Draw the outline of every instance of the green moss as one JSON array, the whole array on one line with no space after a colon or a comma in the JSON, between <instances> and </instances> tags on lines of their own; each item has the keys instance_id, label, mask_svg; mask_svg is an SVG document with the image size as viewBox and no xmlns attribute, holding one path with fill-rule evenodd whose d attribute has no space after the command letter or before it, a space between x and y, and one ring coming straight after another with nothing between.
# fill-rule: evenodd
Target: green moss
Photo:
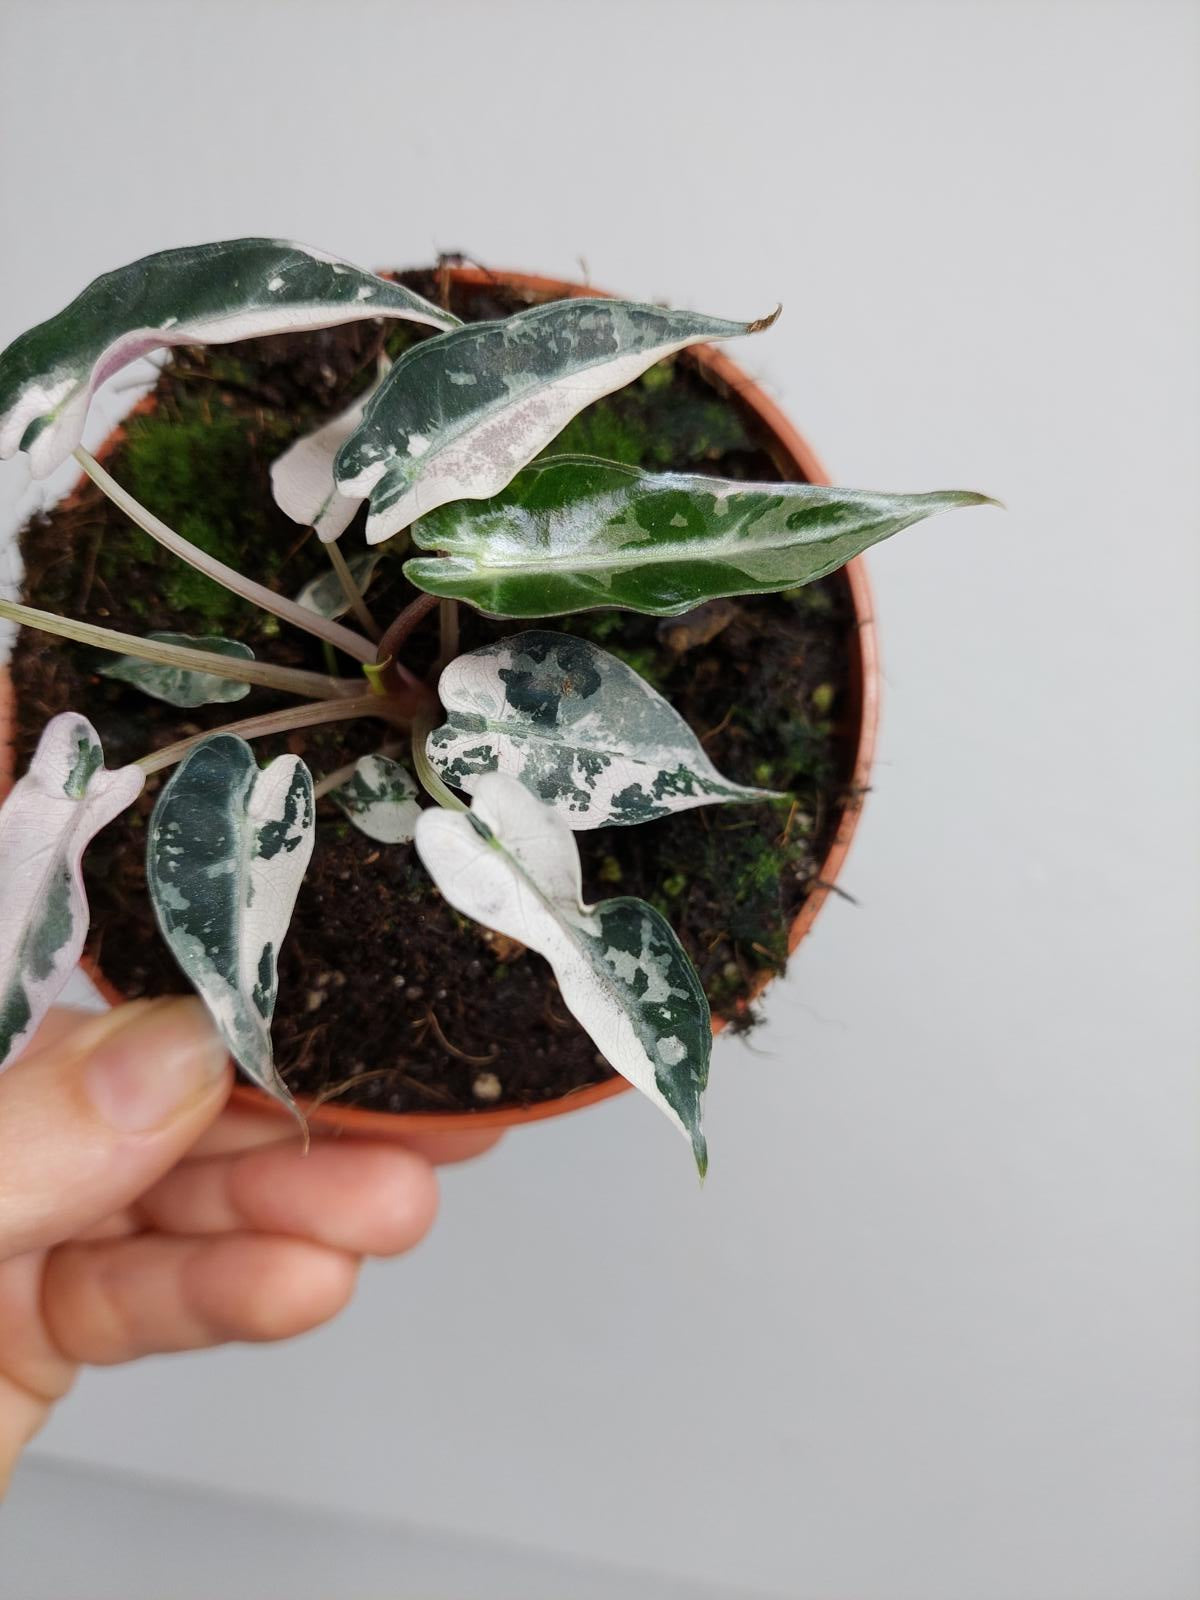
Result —
<instances>
[{"instance_id":1,"label":"green moss","mask_svg":"<svg viewBox=\"0 0 1200 1600\"><path fill-rule=\"evenodd\" d=\"M692 385L678 382L679 368L670 357L650 368L636 384L594 403L569 423L543 454L584 453L655 471L702 463L754 448L740 416L715 394L697 394Z\"/></svg>"},{"instance_id":2,"label":"green moss","mask_svg":"<svg viewBox=\"0 0 1200 1600\"><path fill-rule=\"evenodd\" d=\"M547 454L587 454L633 466L644 465L652 451L652 443L638 417L622 415L617 407L601 402L573 419L556 439Z\"/></svg>"},{"instance_id":3,"label":"green moss","mask_svg":"<svg viewBox=\"0 0 1200 1600\"><path fill-rule=\"evenodd\" d=\"M415 342L415 335L413 329L397 321L385 340L384 349L389 358L394 361L409 348Z\"/></svg>"},{"instance_id":4,"label":"green moss","mask_svg":"<svg viewBox=\"0 0 1200 1600\"><path fill-rule=\"evenodd\" d=\"M252 387L257 381L257 375L246 362L218 346L213 346L206 349L205 362L205 369L217 382Z\"/></svg>"},{"instance_id":5,"label":"green moss","mask_svg":"<svg viewBox=\"0 0 1200 1600\"><path fill-rule=\"evenodd\" d=\"M658 393L671 386L674 378L674 363L668 359L658 362L644 373L639 381L640 387L648 394Z\"/></svg>"},{"instance_id":6,"label":"green moss","mask_svg":"<svg viewBox=\"0 0 1200 1600\"><path fill-rule=\"evenodd\" d=\"M248 420L223 407L197 404L175 418L165 412L132 419L119 465L119 476L132 495L191 543L227 564L243 570L248 546L255 549L254 578L267 582L278 570L285 549L262 537L265 526L263 506L253 487L260 480L261 438L252 435ZM129 560L159 569L162 602L171 615L186 615L190 626L221 632L242 632L261 615L218 585L163 550L139 530L130 530L128 541L104 551L100 566L106 581L118 583Z\"/></svg>"},{"instance_id":7,"label":"green moss","mask_svg":"<svg viewBox=\"0 0 1200 1600\"><path fill-rule=\"evenodd\" d=\"M810 584L782 592L783 598L790 600L810 615L821 616L832 614L834 608L833 598L828 588L819 584Z\"/></svg>"},{"instance_id":8,"label":"green moss","mask_svg":"<svg viewBox=\"0 0 1200 1600\"><path fill-rule=\"evenodd\" d=\"M627 627L628 614L618 609L577 614L555 622L555 626L563 631L573 631L597 644L605 643L620 635Z\"/></svg>"}]
</instances>

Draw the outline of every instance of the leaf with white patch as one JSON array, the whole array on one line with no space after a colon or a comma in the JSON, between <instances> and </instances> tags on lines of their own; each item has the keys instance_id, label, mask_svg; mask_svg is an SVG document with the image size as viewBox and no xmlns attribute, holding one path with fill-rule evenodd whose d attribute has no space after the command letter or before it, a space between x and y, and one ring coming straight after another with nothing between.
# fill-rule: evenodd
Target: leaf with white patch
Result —
<instances>
[{"instance_id":1,"label":"leaf with white patch","mask_svg":"<svg viewBox=\"0 0 1200 1600\"><path fill-rule=\"evenodd\" d=\"M154 662L124 654L97 668L99 675L132 685L151 697L180 708L195 708L203 705L232 703L247 697L251 685L208 674ZM222 656L245 660L255 660L252 649L244 643L219 636L196 637L174 632L151 632L145 636L151 641L205 651Z\"/></svg>"},{"instance_id":2,"label":"leaf with white patch","mask_svg":"<svg viewBox=\"0 0 1200 1600\"><path fill-rule=\"evenodd\" d=\"M419 788L403 765L392 758L376 753L359 758L351 778L329 791L329 798L335 802L355 827L369 838L383 844L402 844L412 841L421 808L418 802Z\"/></svg>"},{"instance_id":3,"label":"leaf with white patch","mask_svg":"<svg viewBox=\"0 0 1200 1600\"><path fill-rule=\"evenodd\" d=\"M89 910L81 872L82 856L92 837L137 799L146 777L135 765L110 771L104 767L102 746L93 726L84 717L68 712L54 717L46 726L26 774L16 783L0 810L0 896L4 908L0 926L0 1068L7 1063L32 1034L68 980L82 953L89 924Z\"/></svg>"},{"instance_id":4,"label":"leaf with white patch","mask_svg":"<svg viewBox=\"0 0 1200 1600\"><path fill-rule=\"evenodd\" d=\"M18 337L0 356L0 460L28 450L32 475L42 479L65 461L80 442L91 396L110 375L156 348L190 344L219 344L271 334L324 328L373 317L407 319L442 329L457 326L458 320L402 286L304 245L264 238L246 238L166 250L99 276L59 313Z\"/></svg>"},{"instance_id":5,"label":"leaf with white patch","mask_svg":"<svg viewBox=\"0 0 1200 1600\"><path fill-rule=\"evenodd\" d=\"M598 607L615 607L661 616L678 615L710 599L794 588L826 575L880 541L936 512L995 502L972 491L942 491L924 494L890 494L789 483L749 483L678 474L656 474L590 457L566 456L539 461L522 471L498 496L483 504L457 501L416 521L411 534L417 547L445 554L408 560L403 571L413 584L431 594L464 600L489 615L516 618L546 617Z\"/></svg>"},{"instance_id":6,"label":"leaf with white patch","mask_svg":"<svg viewBox=\"0 0 1200 1600\"><path fill-rule=\"evenodd\" d=\"M475 794L482 775L497 770L519 778L533 793L560 812L572 829L583 830L614 824L635 824L704 804L774 799L773 792L740 786L719 774L685 720L629 666L587 640L535 629L502 639L456 659L442 673L438 691L448 719L430 734L425 748L431 762L446 783Z\"/></svg>"},{"instance_id":7,"label":"leaf with white patch","mask_svg":"<svg viewBox=\"0 0 1200 1600\"><path fill-rule=\"evenodd\" d=\"M338 539L352 521L361 501L340 494L334 481L333 468L337 452L361 423L366 405L392 367L387 355L380 355L376 379L348 408L296 442L271 465L270 476L273 496L280 509L293 520L316 531L322 542L329 543Z\"/></svg>"},{"instance_id":8,"label":"leaf with white patch","mask_svg":"<svg viewBox=\"0 0 1200 1600\"><path fill-rule=\"evenodd\" d=\"M307 583L296 597L297 603L325 618L336 619L350 611L350 602L337 572L331 569ZM360 592L365 594L384 556L383 550L367 550L349 557L346 565Z\"/></svg>"},{"instance_id":9,"label":"leaf with white patch","mask_svg":"<svg viewBox=\"0 0 1200 1600\"><path fill-rule=\"evenodd\" d=\"M759 331L775 318L743 323L630 302L590 298L551 302L501 320L462 327L404 351L368 406L362 423L338 454L334 472L341 493L360 499L370 495L367 542L380 542L450 500L488 498L503 488L574 416L592 402L628 384L659 359L692 344Z\"/></svg>"},{"instance_id":10,"label":"leaf with white patch","mask_svg":"<svg viewBox=\"0 0 1200 1600\"><path fill-rule=\"evenodd\" d=\"M702 1177L708 1157L701 1125L701 1099L707 1082L711 1040L710 1009L698 976L669 924L646 902L622 897L587 906L582 903L579 850L562 816L541 803L519 781L496 772L479 782L469 814L434 808L423 810L416 827L416 849L445 899L459 912L539 952L552 966L565 1003L611 1065L658 1106L689 1139Z\"/></svg>"},{"instance_id":11,"label":"leaf with white patch","mask_svg":"<svg viewBox=\"0 0 1200 1600\"><path fill-rule=\"evenodd\" d=\"M234 1058L254 1081L289 1107L293 1100L274 1066L270 1029L277 991L277 959L314 843L314 800L311 774L297 756L283 755L261 770L248 743L232 734L217 734L192 750L163 789L152 816L147 847L148 886L161 931L179 965L206 1004Z\"/></svg>"}]
</instances>

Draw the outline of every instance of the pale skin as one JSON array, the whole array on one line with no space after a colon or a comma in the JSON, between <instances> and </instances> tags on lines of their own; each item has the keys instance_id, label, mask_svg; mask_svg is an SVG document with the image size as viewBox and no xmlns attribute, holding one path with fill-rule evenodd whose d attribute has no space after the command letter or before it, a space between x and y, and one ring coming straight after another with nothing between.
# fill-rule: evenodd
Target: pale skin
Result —
<instances>
[{"instance_id":1,"label":"pale skin","mask_svg":"<svg viewBox=\"0 0 1200 1600\"><path fill-rule=\"evenodd\" d=\"M129 1004L99 1017L64 1011L52 1012L25 1053L0 1079L0 1495L20 1454L84 1365L112 1365L155 1353L199 1349L227 1342L284 1340L324 1323L347 1305L363 1258L394 1256L414 1247L433 1224L438 1198L435 1166L479 1155L498 1137L485 1133L429 1135L402 1144L316 1135L306 1156L294 1124L272 1115L226 1107L233 1074L204 1010L194 999Z\"/></svg>"}]
</instances>

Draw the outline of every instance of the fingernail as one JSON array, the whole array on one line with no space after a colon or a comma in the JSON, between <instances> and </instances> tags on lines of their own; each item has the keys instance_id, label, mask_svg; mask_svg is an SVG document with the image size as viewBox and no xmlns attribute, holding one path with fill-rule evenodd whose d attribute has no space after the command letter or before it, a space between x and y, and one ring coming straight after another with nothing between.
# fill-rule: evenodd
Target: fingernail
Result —
<instances>
[{"instance_id":1,"label":"fingernail","mask_svg":"<svg viewBox=\"0 0 1200 1600\"><path fill-rule=\"evenodd\" d=\"M86 1091L99 1116L119 1133L145 1133L170 1122L177 1113L206 1092L224 1075L228 1054L201 1003L193 999L169 999L117 1010L104 1019L110 1025L90 1052L84 1075Z\"/></svg>"}]
</instances>

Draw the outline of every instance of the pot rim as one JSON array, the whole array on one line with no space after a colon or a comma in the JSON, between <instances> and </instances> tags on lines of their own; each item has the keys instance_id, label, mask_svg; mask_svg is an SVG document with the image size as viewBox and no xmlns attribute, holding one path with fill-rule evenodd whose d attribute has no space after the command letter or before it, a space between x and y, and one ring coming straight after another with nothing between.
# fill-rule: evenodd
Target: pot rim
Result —
<instances>
[{"instance_id":1,"label":"pot rim","mask_svg":"<svg viewBox=\"0 0 1200 1600\"><path fill-rule=\"evenodd\" d=\"M855 624L850 686L858 728L853 764L839 823L809 894L795 915L789 931L788 952L790 956L813 925L842 868L855 833L869 783L877 736L880 695L880 663L872 593L864 558L859 555L839 570L850 592ZM568 1114L609 1100L633 1087L624 1077L617 1076L529 1106L510 1105L489 1110L395 1113L327 1102L310 1110L311 1100L296 1101L313 1126L322 1130L400 1139L416 1133L512 1128ZM813 449L765 390L719 348L700 344L686 352L715 388L752 414L765 434L764 447L786 477L826 486L833 482ZM463 265L441 267L449 282L484 286L495 283L549 298L611 297L610 291L541 275ZM6 667L0 676L0 793L6 792L12 777L11 731L15 697ZM237 1080L229 1104L257 1113L290 1116L285 1107L256 1086ZM107 1001L116 1005L124 998L89 954L80 965ZM124 431L119 424L96 453L98 460L110 454ZM773 979L765 971L740 1009L759 997ZM727 1025L726 1017L713 1018L713 1032L718 1035Z\"/></svg>"}]
</instances>

